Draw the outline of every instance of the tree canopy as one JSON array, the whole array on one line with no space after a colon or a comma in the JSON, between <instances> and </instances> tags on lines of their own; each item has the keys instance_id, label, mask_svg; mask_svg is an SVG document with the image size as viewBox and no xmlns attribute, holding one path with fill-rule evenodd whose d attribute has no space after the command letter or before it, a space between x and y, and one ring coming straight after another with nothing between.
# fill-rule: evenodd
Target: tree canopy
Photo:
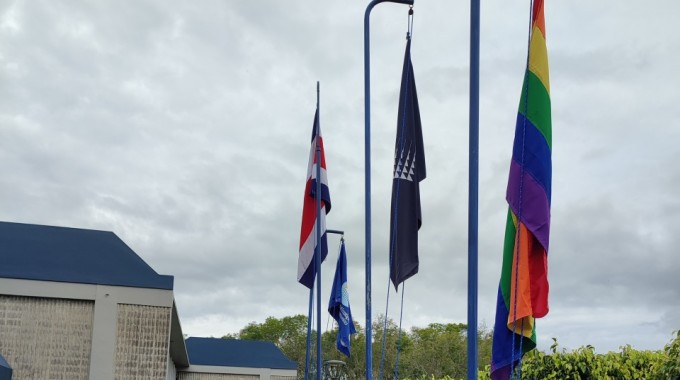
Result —
<instances>
[{"instance_id":1,"label":"tree canopy","mask_svg":"<svg viewBox=\"0 0 680 380\"><path fill-rule=\"evenodd\" d=\"M467 325L460 323L431 323L425 327L414 327L407 331L400 332L394 321L381 316L372 326L374 333L372 341L373 378L383 380L394 379L398 347L399 351L398 379L439 380L464 379L466 375L467 355ZM548 353L534 350L523 357L521 377L528 380L557 379L629 379L680 380L680 331L677 331L669 344L659 351L638 351L629 346L623 346L619 352L596 354L593 346L587 345L572 351L559 350L556 338ZM287 356L298 363L298 378L302 379L304 375L307 333L307 317L302 314L280 318L269 317L262 323L251 322L236 334L228 334L224 338L272 341ZM357 333L351 338L351 357L346 357L335 348L337 329L330 329L322 334L322 349L324 360L340 360L346 363L346 369L349 379L365 379L365 330L355 322ZM483 327L478 331L478 344L479 380L489 379L492 331ZM316 343L316 331L312 331L311 344ZM315 363L313 347L311 364Z\"/></svg>"},{"instance_id":2,"label":"tree canopy","mask_svg":"<svg viewBox=\"0 0 680 380\"><path fill-rule=\"evenodd\" d=\"M404 378L426 376L446 376L464 377L466 372L466 352L467 326L463 324L450 324L433 323L423 328L416 327L408 331L402 331L400 342L398 325L392 320L381 317L372 325L374 333L372 344L374 371L373 378L378 379L393 379L397 356L397 349L400 344L398 378ZM280 318L268 317L263 323L251 322L236 334L229 334L224 338L232 338L270 341L276 344L286 356L298 363L299 374L303 375L305 363L307 331L307 317L302 314ZM365 379L365 329L355 322L357 333L351 337L351 357L346 357L335 348L337 328L322 333L322 349L324 360L344 360L350 378ZM491 343L491 332L482 328L478 337L480 370L490 361ZM385 355L382 357L383 335L385 339ZM312 331L312 345L316 340L316 331ZM314 358L316 351L314 347L311 352Z\"/></svg>"}]
</instances>

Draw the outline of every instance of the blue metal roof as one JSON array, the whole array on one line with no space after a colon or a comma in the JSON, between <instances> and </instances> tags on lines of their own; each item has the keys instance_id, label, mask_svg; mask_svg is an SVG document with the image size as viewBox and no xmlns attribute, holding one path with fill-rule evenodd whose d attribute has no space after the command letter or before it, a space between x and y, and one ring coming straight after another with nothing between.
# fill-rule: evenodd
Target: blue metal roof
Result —
<instances>
[{"instance_id":1,"label":"blue metal roof","mask_svg":"<svg viewBox=\"0 0 680 380\"><path fill-rule=\"evenodd\" d=\"M9 278L91 284L162 289L173 290L173 276L159 275L117 236L112 232L40 225L0 222L0 277Z\"/></svg>"},{"instance_id":2,"label":"blue metal roof","mask_svg":"<svg viewBox=\"0 0 680 380\"><path fill-rule=\"evenodd\" d=\"M10 366L1 354L0 355L0 380L11 380L12 378L12 372L13 372Z\"/></svg>"},{"instance_id":3,"label":"blue metal roof","mask_svg":"<svg viewBox=\"0 0 680 380\"><path fill-rule=\"evenodd\" d=\"M195 365L241 367L256 368L285 369L297 370L297 364L288 358L272 342L230 339L210 338L203 338L191 337L186 340L186 345L190 364Z\"/></svg>"}]
</instances>

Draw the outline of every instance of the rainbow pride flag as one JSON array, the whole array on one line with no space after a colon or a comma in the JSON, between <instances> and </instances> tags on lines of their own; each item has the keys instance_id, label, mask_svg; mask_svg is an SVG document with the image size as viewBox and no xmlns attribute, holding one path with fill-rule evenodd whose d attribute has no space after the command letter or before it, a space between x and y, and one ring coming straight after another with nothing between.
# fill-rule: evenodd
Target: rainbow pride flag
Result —
<instances>
[{"instance_id":1,"label":"rainbow pride flag","mask_svg":"<svg viewBox=\"0 0 680 380\"><path fill-rule=\"evenodd\" d=\"M523 354L536 347L535 319L548 314L548 299L547 256L549 243L552 165L551 160L551 109L548 62L545 35L544 0L534 0L528 62L523 85L517 120L506 198L509 205L504 244L502 271L498 294L491 363L491 379L509 379Z\"/></svg>"}]
</instances>

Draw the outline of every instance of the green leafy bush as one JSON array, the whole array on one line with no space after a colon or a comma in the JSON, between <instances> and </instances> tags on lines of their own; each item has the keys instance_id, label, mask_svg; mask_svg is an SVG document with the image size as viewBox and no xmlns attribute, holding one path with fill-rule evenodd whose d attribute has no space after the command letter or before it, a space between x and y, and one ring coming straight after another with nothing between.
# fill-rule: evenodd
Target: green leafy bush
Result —
<instances>
[{"instance_id":1,"label":"green leafy bush","mask_svg":"<svg viewBox=\"0 0 680 380\"><path fill-rule=\"evenodd\" d=\"M622 346L619 352L611 352L604 354L596 354L594 348L589 345L570 352L563 350L559 351L556 339L553 338L554 343L551 347L551 353L548 354L535 350L525 355L522 361L521 372L521 378L527 380L559 379L570 380L600 379L607 380L647 379L652 380L680 380L680 332L677 332L675 338L661 351L640 351L633 349L630 345ZM488 365L485 371L480 371L479 380L490 380Z\"/></svg>"},{"instance_id":2,"label":"green leafy bush","mask_svg":"<svg viewBox=\"0 0 680 380\"><path fill-rule=\"evenodd\" d=\"M585 346L573 351L558 350L558 345L555 338L549 354L534 350L523 357L521 369L521 378L525 380L561 379L568 380L580 380L591 379L614 380L642 379L649 380L680 380L680 331L674 333L675 338L660 351L640 351L633 349L630 345L622 346L619 352L611 352L604 354L597 354L592 346ZM432 376L422 376L410 380L459 380L448 376L439 378ZM484 370L479 370L478 380L490 380L490 369L488 365Z\"/></svg>"},{"instance_id":3,"label":"green leafy bush","mask_svg":"<svg viewBox=\"0 0 680 380\"><path fill-rule=\"evenodd\" d=\"M392 320L381 318L373 326L372 348L373 352L373 378L377 380L393 380L397 354L397 346L400 346L399 370L398 378L412 380L463 380L467 375L467 326L463 324L445 324L433 323L425 327L415 327L408 331L402 331L400 345L398 327ZM680 331L676 331L672 340L660 351L639 351L626 344L617 352L597 354L593 346L587 345L572 351L560 350L555 338L548 354L535 350L525 355L522 361L521 378L527 380L559 379L564 380L598 379L609 380L619 379L680 380ZM307 318L302 315L280 318L269 317L264 323L251 322L239 332L224 337L273 341L290 358L298 363L298 377L302 378L304 374ZM324 359L343 360L348 379L366 379L365 360L366 331L355 322L358 333L352 337L352 355L348 359L335 349L336 330L328 330L322 334L322 344ZM478 380L490 380L489 368L492 332L482 327L478 333L478 362L480 366L478 373ZM382 357L383 333L385 337L386 355ZM385 361L382 376L379 369L381 361ZM316 332L313 332L312 342L316 342Z\"/></svg>"}]
</instances>

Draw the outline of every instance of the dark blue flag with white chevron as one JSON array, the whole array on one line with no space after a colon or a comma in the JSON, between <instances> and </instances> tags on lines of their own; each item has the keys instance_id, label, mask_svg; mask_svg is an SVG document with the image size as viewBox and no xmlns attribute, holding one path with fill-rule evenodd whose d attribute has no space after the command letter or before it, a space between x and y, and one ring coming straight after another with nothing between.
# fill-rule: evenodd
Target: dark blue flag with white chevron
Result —
<instances>
[{"instance_id":1,"label":"dark blue flag with white chevron","mask_svg":"<svg viewBox=\"0 0 680 380\"><path fill-rule=\"evenodd\" d=\"M391 206L390 247L390 278L394 286L398 289L398 285L418 272L419 263L418 250L418 231L422 223L419 188L419 182L426 178L426 169L420 115L413 69L410 52L411 40L407 40L401 84L395 153Z\"/></svg>"},{"instance_id":2,"label":"dark blue flag with white chevron","mask_svg":"<svg viewBox=\"0 0 680 380\"><path fill-rule=\"evenodd\" d=\"M328 309L329 313L338 322L338 333L336 345L338 350L349 357L350 355L350 335L356 333L352 317L349 301L347 281L347 263L344 240L341 243L340 254L338 258Z\"/></svg>"}]
</instances>

